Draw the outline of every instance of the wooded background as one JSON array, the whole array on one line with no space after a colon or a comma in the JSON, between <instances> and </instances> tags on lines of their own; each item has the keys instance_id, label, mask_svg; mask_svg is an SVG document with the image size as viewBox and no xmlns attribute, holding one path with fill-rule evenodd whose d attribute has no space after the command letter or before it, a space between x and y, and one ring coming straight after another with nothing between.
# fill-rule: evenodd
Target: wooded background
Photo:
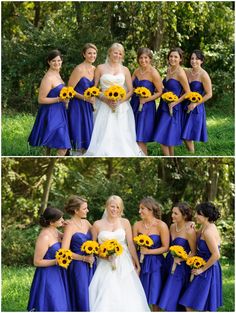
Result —
<instances>
[{"instance_id":1,"label":"wooded background","mask_svg":"<svg viewBox=\"0 0 236 313\"><path fill-rule=\"evenodd\" d=\"M103 63L105 59L108 47L114 42L120 42L124 45L126 52L125 63L132 72L137 65L136 60L136 52L139 46L149 47L154 53L154 64L163 77L167 66L166 58L169 48L180 45L185 52L186 59L184 65L189 66L188 60L191 52L197 48L202 49L206 56L205 68L209 73L213 82L213 99L209 101L208 105L213 105L217 98L222 98L222 105L227 94L231 94L230 111L234 104L233 98L234 64L234 1L193 1L189 2L175 1L150 1L91 2L85 1L74 2L68 1L58 2L54 1L24 2L4 1L1 3L2 9L2 104L4 109L13 109L19 111L35 113L37 109L37 96L40 81L46 69L45 59L49 49L59 48L64 55L64 61L62 75L66 83L75 65L82 61L81 51L84 44L90 42L96 44L99 50L96 64Z\"/></svg>"},{"instance_id":2,"label":"wooded background","mask_svg":"<svg viewBox=\"0 0 236 313\"><path fill-rule=\"evenodd\" d=\"M220 208L221 217L217 224L222 233L222 253L224 257L234 258L234 158L228 158L86 158L2 158L2 260L4 264L32 264L35 240L39 232L38 217L41 210L47 203L47 195L49 195L49 204L63 210L66 199L73 194L83 196L88 200L89 210L88 218L91 223L101 218L107 198L113 194L121 195L125 205L125 217L129 219L132 225L138 218L139 202L143 197L152 196L162 204L163 210L163 220L170 225L171 219L171 206L178 201L186 201L194 208L200 201L212 201Z\"/></svg>"}]
</instances>

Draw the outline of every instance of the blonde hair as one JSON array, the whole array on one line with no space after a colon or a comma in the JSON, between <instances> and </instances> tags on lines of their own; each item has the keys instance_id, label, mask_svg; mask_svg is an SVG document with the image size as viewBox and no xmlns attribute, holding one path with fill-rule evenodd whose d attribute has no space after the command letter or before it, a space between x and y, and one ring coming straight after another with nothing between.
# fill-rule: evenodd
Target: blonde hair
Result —
<instances>
[{"instance_id":1,"label":"blonde hair","mask_svg":"<svg viewBox=\"0 0 236 313\"><path fill-rule=\"evenodd\" d=\"M113 43L108 50L107 57L107 61L109 61L110 56L109 56L112 50L117 49L121 51L122 53L122 58L123 56L122 61L123 62L125 54L125 51L123 45L119 43Z\"/></svg>"},{"instance_id":2,"label":"blonde hair","mask_svg":"<svg viewBox=\"0 0 236 313\"><path fill-rule=\"evenodd\" d=\"M124 210L124 204L122 198L116 195L113 195L109 197L106 202L106 210L107 208L112 201L116 203L118 206L120 210L120 215L121 217L124 213L123 214Z\"/></svg>"}]
</instances>

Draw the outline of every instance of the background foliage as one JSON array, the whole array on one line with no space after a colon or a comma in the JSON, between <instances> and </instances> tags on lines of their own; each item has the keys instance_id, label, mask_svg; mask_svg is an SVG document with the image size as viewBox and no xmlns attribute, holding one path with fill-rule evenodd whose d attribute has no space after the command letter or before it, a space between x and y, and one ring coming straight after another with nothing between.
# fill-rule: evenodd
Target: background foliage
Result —
<instances>
[{"instance_id":1,"label":"background foliage","mask_svg":"<svg viewBox=\"0 0 236 313\"><path fill-rule=\"evenodd\" d=\"M228 158L141 158L66 158L55 158L52 169L52 181L49 199L49 204L63 210L64 204L69 195L74 194L81 195L88 199L90 211L88 217L91 223L101 218L106 200L111 194L118 194L123 198L125 206L125 215L132 224L139 219L138 211L139 201L144 197L150 195L157 199L163 206L163 220L169 224L171 220L170 215L171 206L178 201L187 201L194 208L200 201L214 201L221 211L221 218L217 224L222 233L222 256L234 259L234 253L234 190L234 158ZM39 231L38 220L38 213L40 209L44 192L47 185L48 169L52 164L52 159L46 158L2 158L2 260L4 264L32 264L32 259L34 248L35 240Z\"/></svg>"},{"instance_id":2,"label":"background foliage","mask_svg":"<svg viewBox=\"0 0 236 313\"><path fill-rule=\"evenodd\" d=\"M107 49L113 42L119 41L125 46L126 52L125 64L133 71L136 66L136 49L141 46L147 46L154 51L155 65L163 75L166 70L166 56L170 47L181 46L185 52L186 60L188 59L192 50L199 47L205 52L206 60L205 68L213 79L214 98L208 102L212 106L217 97L223 98L222 93L231 95L230 107L233 106L234 56L234 2L226 1L193 1L189 2L175 1L156 1L85 2L78 2L64 1L60 2L48 1L35 2L29 1L25 2L3 1L2 6L2 102L4 108L35 113L37 106L37 93L40 79L43 75L46 68L44 62L47 53L50 49L58 48L64 53L64 62L62 76L66 82L74 66L82 61L81 50L85 42L94 42L99 48L97 63L104 63ZM188 61L184 65L189 66Z\"/></svg>"}]
</instances>

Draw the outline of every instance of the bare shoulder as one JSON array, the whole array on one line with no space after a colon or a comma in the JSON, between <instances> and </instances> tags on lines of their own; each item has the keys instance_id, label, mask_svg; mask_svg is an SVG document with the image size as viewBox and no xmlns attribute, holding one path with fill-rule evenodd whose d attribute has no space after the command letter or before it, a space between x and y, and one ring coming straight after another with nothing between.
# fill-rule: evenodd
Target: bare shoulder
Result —
<instances>
[{"instance_id":1,"label":"bare shoulder","mask_svg":"<svg viewBox=\"0 0 236 313\"><path fill-rule=\"evenodd\" d=\"M121 218L121 223L125 226L130 226L130 224L129 220L125 218Z\"/></svg>"},{"instance_id":2,"label":"bare shoulder","mask_svg":"<svg viewBox=\"0 0 236 313\"><path fill-rule=\"evenodd\" d=\"M206 70L202 69L201 75L201 79L204 80L209 80L210 78L210 77Z\"/></svg>"},{"instance_id":3,"label":"bare shoulder","mask_svg":"<svg viewBox=\"0 0 236 313\"><path fill-rule=\"evenodd\" d=\"M129 67L126 67L122 65L122 69L125 74L130 74L130 72L128 68Z\"/></svg>"},{"instance_id":4,"label":"bare shoulder","mask_svg":"<svg viewBox=\"0 0 236 313\"><path fill-rule=\"evenodd\" d=\"M161 220L157 219L157 225L161 230L165 230L169 228L168 227L166 223Z\"/></svg>"},{"instance_id":5,"label":"bare shoulder","mask_svg":"<svg viewBox=\"0 0 236 313\"><path fill-rule=\"evenodd\" d=\"M170 231L175 230L175 224L174 223L170 225Z\"/></svg>"},{"instance_id":6,"label":"bare shoulder","mask_svg":"<svg viewBox=\"0 0 236 313\"><path fill-rule=\"evenodd\" d=\"M39 235L36 242L38 243L36 244L47 244L49 242L50 238L50 237L47 231L46 230L42 230Z\"/></svg>"},{"instance_id":7,"label":"bare shoulder","mask_svg":"<svg viewBox=\"0 0 236 313\"><path fill-rule=\"evenodd\" d=\"M142 225L142 221L136 221L133 226L136 227L138 227Z\"/></svg>"}]
</instances>

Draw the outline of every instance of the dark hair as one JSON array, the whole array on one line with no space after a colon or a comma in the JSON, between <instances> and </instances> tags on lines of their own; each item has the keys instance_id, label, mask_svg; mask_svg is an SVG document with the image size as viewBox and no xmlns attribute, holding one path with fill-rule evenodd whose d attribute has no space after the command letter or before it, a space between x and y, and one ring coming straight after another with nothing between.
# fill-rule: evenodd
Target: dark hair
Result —
<instances>
[{"instance_id":1,"label":"dark hair","mask_svg":"<svg viewBox=\"0 0 236 313\"><path fill-rule=\"evenodd\" d=\"M152 51L148 48L147 48L142 47L138 49L137 54L137 61L139 64L139 59L142 54L146 54L151 60L153 59L153 55Z\"/></svg>"},{"instance_id":2,"label":"dark hair","mask_svg":"<svg viewBox=\"0 0 236 313\"><path fill-rule=\"evenodd\" d=\"M220 213L218 209L219 208L216 208L214 204L210 202L205 202L196 206L196 210L199 215L203 215L204 217L208 217L208 221L210 222L214 222L215 221L220 217Z\"/></svg>"},{"instance_id":3,"label":"dark hair","mask_svg":"<svg viewBox=\"0 0 236 313\"><path fill-rule=\"evenodd\" d=\"M181 59L180 64L182 64L183 63L184 53L182 49L178 47L174 47L176 48L172 48L169 52L167 58L169 61L170 54L173 52L177 52L179 55Z\"/></svg>"},{"instance_id":4,"label":"dark hair","mask_svg":"<svg viewBox=\"0 0 236 313\"><path fill-rule=\"evenodd\" d=\"M195 49L191 54L190 59L192 56L192 54L196 54L197 59L201 60L203 63L205 58L204 55L201 50L197 49Z\"/></svg>"},{"instance_id":5,"label":"dark hair","mask_svg":"<svg viewBox=\"0 0 236 313\"><path fill-rule=\"evenodd\" d=\"M143 198L140 202L140 206L141 204L149 210L153 212L154 217L155 217L159 219L161 219L161 206L154 198L150 197L145 197L147 198Z\"/></svg>"},{"instance_id":6,"label":"dark hair","mask_svg":"<svg viewBox=\"0 0 236 313\"><path fill-rule=\"evenodd\" d=\"M48 68L49 66L48 62L49 62L55 58L55 57L59 56L61 59L62 61L63 59L63 57L60 51L56 49L55 50L51 50L48 54L46 61L47 63Z\"/></svg>"},{"instance_id":7,"label":"dark hair","mask_svg":"<svg viewBox=\"0 0 236 313\"><path fill-rule=\"evenodd\" d=\"M73 195L69 197L66 204L64 208L65 211L71 215L73 215L75 214L75 210L80 209L80 208L83 203L87 203L87 200L83 198L76 195Z\"/></svg>"},{"instance_id":8,"label":"dark hair","mask_svg":"<svg viewBox=\"0 0 236 313\"><path fill-rule=\"evenodd\" d=\"M55 222L59 220L63 215L63 212L58 209L50 207L47 207L44 212L40 215L39 222L39 223L42 227L46 227L50 226L50 222Z\"/></svg>"},{"instance_id":9,"label":"dark hair","mask_svg":"<svg viewBox=\"0 0 236 313\"><path fill-rule=\"evenodd\" d=\"M191 221L192 219L192 210L188 204L189 203L183 202L179 202L175 204L174 204L172 208L177 207L183 216L186 222L187 221Z\"/></svg>"},{"instance_id":10,"label":"dark hair","mask_svg":"<svg viewBox=\"0 0 236 313\"><path fill-rule=\"evenodd\" d=\"M83 48L82 51L83 59L84 57L84 55L89 48L91 48L95 50L97 53L98 51L98 50L96 46L94 44L90 43L86 43Z\"/></svg>"}]
</instances>

